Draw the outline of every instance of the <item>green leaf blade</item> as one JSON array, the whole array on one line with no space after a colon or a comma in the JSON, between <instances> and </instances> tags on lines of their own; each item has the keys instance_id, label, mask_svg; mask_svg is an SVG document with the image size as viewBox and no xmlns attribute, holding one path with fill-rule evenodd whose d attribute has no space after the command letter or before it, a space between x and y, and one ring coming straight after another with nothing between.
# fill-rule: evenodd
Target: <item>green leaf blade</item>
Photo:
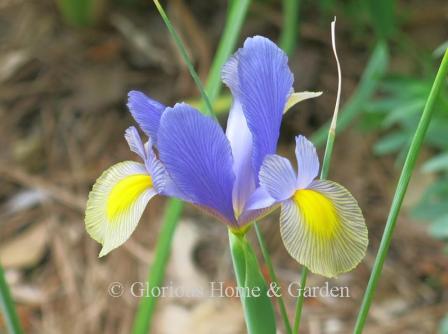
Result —
<instances>
[{"instance_id":1,"label":"green leaf blade","mask_svg":"<svg viewBox=\"0 0 448 334\"><path fill-rule=\"evenodd\" d=\"M260 270L257 258L251 246L245 236L236 235L229 230L229 241L235 274L237 281L238 287L245 291L252 292L248 297L244 292L240 297L244 312L248 334L276 334L276 325L274 308L271 300L268 294L268 286Z\"/></svg>"},{"instance_id":2,"label":"green leaf blade","mask_svg":"<svg viewBox=\"0 0 448 334\"><path fill-rule=\"evenodd\" d=\"M448 71L448 50L446 50L433 84L424 109L411 144L403 167L399 178L381 242L374 264L358 315L354 330L354 334L361 334L363 330L368 314L382 271L383 266L391 243L396 223L416 162L419 153L435 109L436 101L445 82Z\"/></svg>"},{"instance_id":3,"label":"green leaf blade","mask_svg":"<svg viewBox=\"0 0 448 334\"><path fill-rule=\"evenodd\" d=\"M4 317L8 331L12 334L19 334L23 333L22 330L19 319L17 315L13 299L12 299L8 285L5 278L3 267L0 264L0 310Z\"/></svg>"}]
</instances>

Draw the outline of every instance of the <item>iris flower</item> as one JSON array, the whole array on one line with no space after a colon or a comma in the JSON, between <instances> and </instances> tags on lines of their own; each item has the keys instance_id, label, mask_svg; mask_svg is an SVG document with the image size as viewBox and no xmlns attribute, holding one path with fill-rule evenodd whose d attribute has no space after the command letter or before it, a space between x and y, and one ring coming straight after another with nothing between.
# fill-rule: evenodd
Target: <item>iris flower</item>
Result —
<instances>
[{"instance_id":1,"label":"iris flower","mask_svg":"<svg viewBox=\"0 0 448 334\"><path fill-rule=\"evenodd\" d=\"M319 161L314 145L303 136L297 136L295 153L299 172L295 172L289 160L277 155L269 155L265 157L259 173L260 186L253 195L254 198L263 198L263 201L253 201L248 209L258 209L281 203L280 226L281 235L284 245L291 256L314 272L328 277L332 277L352 269L359 263L364 256L368 242L368 234L362 213L356 201L347 189L335 182L327 180L316 180L319 170Z\"/></svg>"},{"instance_id":2,"label":"iris flower","mask_svg":"<svg viewBox=\"0 0 448 334\"><path fill-rule=\"evenodd\" d=\"M305 218L285 223L285 214L282 214L282 234L286 247L294 257L317 272L330 276L351 269L356 261L360 261L357 250L362 248L353 239L359 238L360 243L365 243L365 235L354 236L359 224L363 225L362 215L352 222L350 215L353 204L360 211L352 197L348 196L351 201L337 201L340 194L324 187L318 188L300 181L293 183L298 190L309 186L310 192L323 195L304 196L305 200L295 200L294 194L289 194L286 184L279 184L282 196L278 196L266 180L275 173L275 166L271 166L270 160L282 159L275 156L283 114L299 101L320 95L312 92L293 93L293 76L288 66L287 56L271 41L263 37L255 36L246 40L243 47L236 52L222 68L222 80L230 88L233 98L225 132L213 118L206 116L187 104L181 103L168 107L135 90L129 93L128 107L135 120L150 140L144 145L137 131L133 126L125 134L132 151L139 155L143 163L125 162L114 165L98 179L89 196L85 219L87 230L93 238L103 245L100 256L104 255L127 240L135 228L149 200L156 194L179 198L204 210L225 224L236 233L244 233L253 221L259 219L280 205L283 213L288 212L289 199L283 195L287 194L292 196ZM300 227L288 228L293 223L314 227L305 235ZM307 256L297 255L295 247L305 250ZM301 160L302 164L315 166L315 161ZM348 254L351 246L356 246L356 256ZM279 178L291 181L288 176L278 174ZM316 156L305 155L303 159L316 159ZM296 246L293 241L303 245ZM306 172L313 173L313 168ZM312 266L317 261L320 265Z\"/></svg>"}]
</instances>

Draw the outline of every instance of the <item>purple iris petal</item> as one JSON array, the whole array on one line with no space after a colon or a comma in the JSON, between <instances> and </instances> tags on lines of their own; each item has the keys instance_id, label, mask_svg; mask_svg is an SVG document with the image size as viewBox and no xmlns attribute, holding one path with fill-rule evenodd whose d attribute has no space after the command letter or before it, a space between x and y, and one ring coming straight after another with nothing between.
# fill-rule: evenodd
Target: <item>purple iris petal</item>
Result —
<instances>
[{"instance_id":1,"label":"purple iris petal","mask_svg":"<svg viewBox=\"0 0 448 334\"><path fill-rule=\"evenodd\" d=\"M300 189L306 188L317 176L319 171L319 161L315 146L307 139L303 136L300 135L296 137L296 147L295 152L298 165L298 169L297 188Z\"/></svg>"},{"instance_id":2,"label":"purple iris petal","mask_svg":"<svg viewBox=\"0 0 448 334\"><path fill-rule=\"evenodd\" d=\"M140 136L137 129L133 125L125 131L125 138L129 146L131 151L135 153L141 158L144 163L147 170L152 176L151 169L152 161L155 157L152 146L152 141L150 137L145 145L144 145Z\"/></svg>"},{"instance_id":3,"label":"purple iris petal","mask_svg":"<svg viewBox=\"0 0 448 334\"><path fill-rule=\"evenodd\" d=\"M134 126L130 126L125 132L125 137L131 150L141 158L145 165L146 170L150 174L155 190L156 188L157 193L162 195L179 198L183 200L188 200L187 196L180 191L171 178L163 165L154 153L152 145L151 138L149 138L148 142L144 145L138 132Z\"/></svg>"},{"instance_id":4,"label":"purple iris petal","mask_svg":"<svg viewBox=\"0 0 448 334\"><path fill-rule=\"evenodd\" d=\"M171 177L166 170L165 166L162 163L155 155L152 151L148 158L146 163L146 167L151 175L153 184L158 193L165 196L174 197L181 199L185 201L189 201L189 197L182 192L177 186L174 182Z\"/></svg>"},{"instance_id":5,"label":"purple iris petal","mask_svg":"<svg viewBox=\"0 0 448 334\"><path fill-rule=\"evenodd\" d=\"M150 98L141 92L137 91L130 91L128 94L128 101L127 105L132 115L141 128L147 136L152 138L154 144L156 144L157 138L157 132L159 127L160 121L161 116L166 107L166 106L162 104L157 101Z\"/></svg>"},{"instance_id":6,"label":"purple iris petal","mask_svg":"<svg viewBox=\"0 0 448 334\"><path fill-rule=\"evenodd\" d=\"M238 221L238 226L241 227L248 224L261 219L268 215L274 211L279 207L281 203L274 202L273 205L264 208L253 210L246 210L240 217Z\"/></svg>"},{"instance_id":7,"label":"purple iris petal","mask_svg":"<svg viewBox=\"0 0 448 334\"><path fill-rule=\"evenodd\" d=\"M270 195L278 201L283 201L291 197L295 193L297 178L295 172L289 160L283 157L276 155L268 155L265 159L259 173L260 185L266 189Z\"/></svg>"},{"instance_id":8,"label":"purple iris petal","mask_svg":"<svg viewBox=\"0 0 448 334\"><path fill-rule=\"evenodd\" d=\"M255 190L256 182L255 174L252 167L252 136L250 132L240 104L238 100L235 100L230 111L227 125L226 134L231 146L233 158L233 169L235 176L235 180L233 188L233 206L237 216L242 212L249 196Z\"/></svg>"},{"instance_id":9,"label":"purple iris petal","mask_svg":"<svg viewBox=\"0 0 448 334\"><path fill-rule=\"evenodd\" d=\"M236 56L237 64L237 76L238 80L230 80L228 84L232 86L232 92L241 103L248 126L252 134L253 142L252 162L256 176L266 155L275 153L278 140L283 111L292 88L293 77L288 65L288 59L285 53L270 40L260 36L246 39L243 48L239 50ZM236 78L234 75L229 78Z\"/></svg>"},{"instance_id":10,"label":"purple iris petal","mask_svg":"<svg viewBox=\"0 0 448 334\"><path fill-rule=\"evenodd\" d=\"M246 120L243 114L239 101L234 101L230 112L226 131L226 135L230 143L231 148L234 161L233 168L235 175L235 180L233 188L233 206L238 216L243 210L247 200L256 187L256 181L255 174L252 167L252 136L247 125Z\"/></svg>"},{"instance_id":11,"label":"purple iris petal","mask_svg":"<svg viewBox=\"0 0 448 334\"><path fill-rule=\"evenodd\" d=\"M132 126L125 130L125 138L128 144L131 151L135 153L144 161L146 160L146 154L144 146L141 140L141 138L137 130L134 126Z\"/></svg>"},{"instance_id":12,"label":"purple iris petal","mask_svg":"<svg viewBox=\"0 0 448 334\"><path fill-rule=\"evenodd\" d=\"M242 49L240 49L232 56L231 56L223 66L221 72L222 81L228 86L231 91L233 95L234 99L238 99L240 92L239 80L238 73L238 65L241 52Z\"/></svg>"},{"instance_id":13,"label":"purple iris petal","mask_svg":"<svg viewBox=\"0 0 448 334\"><path fill-rule=\"evenodd\" d=\"M235 180L233 188L233 206L237 217L241 214L251 193L255 190L255 174L252 167L252 135L247 124L238 95L238 80L237 75L238 57L238 53L231 57L223 67L222 72L222 80L231 90L234 98L227 122L226 134L231 146L233 158L233 168L235 175Z\"/></svg>"},{"instance_id":14,"label":"purple iris petal","mask_svg":"<svg viewBox=\"0 0 448 334\"><path fill-rule=\"evenodd\" d=\"M248 200L246 204L245 211L249 211L261 209L271 206L277 202L277 200L270 195L268 191L264 186L260 186L254 191Z\"/></svg>"},{"instance_id":15,"label":"purple iris petal","mask_svg":"<svg viewBox=\"0 0 448 334\"><path fill-rule=\"evenodd\" d=\"M161 118L158 136L158 147L161 160L164 164L169 174L182 192L187 195L194 204L210 208L218 212L227 219L228 223L235 224L232 202L232 189L235 178L232 168L233 162L229 143L218 123L212 119L201 114L189 105L182 103L166 109Z\"/></svg>"}]
</instances>

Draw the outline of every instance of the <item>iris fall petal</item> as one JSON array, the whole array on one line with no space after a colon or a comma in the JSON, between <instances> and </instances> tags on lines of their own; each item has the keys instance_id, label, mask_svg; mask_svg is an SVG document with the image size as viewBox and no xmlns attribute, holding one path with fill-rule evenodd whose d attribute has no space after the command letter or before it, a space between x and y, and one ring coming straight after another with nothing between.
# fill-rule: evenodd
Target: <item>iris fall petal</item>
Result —
<instances>
[{"instance_id":1,"label":"iris fall petal","mask_svg":"<svg viewBox=\"0 0 448 334\"><path fill-rule=\"evenodd\" d=\"M135 229L149 201L157 192L153 189L151 176L147 172L143 164L130 161L126 161L114 165L105 171L98 179L94 185L88 199L85 217L85 223L87 231L93 239L102 244L102 249L99 256L105 255L110 251L124 243L130 236Z\"/></svg>"},{"instance_id":2,"label":"iris fall petal","mask_svg":"<svg viewBox=\"0 0 448 334\"><path fill-rule=\"evenodd\" d=\"M361 210L352 195L343 187L333 181L313 181L308 189L299 189L290 200L285 201L282 205L280 220L281 235L285 246L290 255L313 272L328 277L333 277L353 269L364 258L368 242L368 233Z\"/></svg>"}]
</instances>

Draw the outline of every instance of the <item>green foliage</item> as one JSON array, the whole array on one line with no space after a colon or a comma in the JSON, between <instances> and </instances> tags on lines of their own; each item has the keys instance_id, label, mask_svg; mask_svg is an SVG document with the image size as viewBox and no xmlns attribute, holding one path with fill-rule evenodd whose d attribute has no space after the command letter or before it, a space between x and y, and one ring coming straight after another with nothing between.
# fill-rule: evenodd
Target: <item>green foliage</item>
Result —
<instances>
[{"instance_id":1,"label":"green foliage","mask_svg":"<svg viewBox=\"0 0 448 334\"><path fill-rule=\"evenodd\" d=\"M395 1L391 0L368 0L368 6L370 15L371 23L375 30L377 36L381 39L387 39L391 37L396 27L395 16Z\"/></svg>"},{"instance_id":2,"label":"green foliage","mask_svg":"<svg viewBox=\"0 0 448 334\"><path fill-rule=\"evenodd\" d=\"M422 170L425 172L439 172L448 171L448 152L446 152L438 155L429 160L423 165Z\"/></svg>"},{"instance_id":3,"label":"green foliage","mask_svg":"<svg viewBox=\"0 0 448 334\"><path fill-rule=\"evenodd\" d=\"M304 302L304 293L301 293L297 299L296 304L296 309L294 321L294 333L299 333L299 331L301 320L302 313ZM306 267L304 267L301 273L301 275L300 288L304 289L305 288L309 271Z\"/></svg>"},{"instance_id":4,"label":"green foliage","mask_svg":"<svg viewBox=\"0 0 448 334\"><path fill-rule=\"evenodd\" d=\"M444 214L446 215L441 216L431 224L430 232L434 237L441 238L448 238L448 214Z\"/></svg>"},{"instance_id":5,"label":"green foliage","mask_svg":"<svg viewBox=\"0 0 448 334\"><path fill-rule=\"evenodd\" d=\"M15 306L10 293L9 288L4 275L4 270L0 264L0 310L3 315L8 331L12 334L21 334L22 332L21 326L16 312Z\"/></svg>"},{"instance_id":6,"label":"green foliage","mask_svg":"<svg viewBox=\"0 0 448 334\"><path fill-rule=\"evenodd\" d=\"M341 108L338 124L337 132L341 132L362 112L367 100L371 99L372 95L376 92L378 84L388 68L389 58L388 49L386 44L382 42L378 42L373 51L359 83L356 89L348 101ZM326 142L329 128L330 126L330 121L329 121L312 135L311 139L316 146L320 147Z\"/></svg>"},{"instance_id":7,"label":"green foliage","mask_svg":"<svg viewBox=\"0 0 448 334\"><path fill-rule=\"evenodd\" d=\"M268 294L268 287L260 270L257 258L252 248L245 235L236 235L229 230L229 240L234 269L237 280L238 287L243 289L243 291L255 291L257 295L251 295L243 292L240 297L243 308L248 334L276 334L275 312L270 298Z\"/></svg>"},{"instance_id":8,"label":"green foliage","mask_svg":"<svg viewBox=\"0 0 448 334\"><path fill-rule=\"evenodd\" d=\"M395 11L395 0L350 0L346 1L328 0L320 0L317 3L325 19L334 15L341 16L343 21L349 23L352 29L352 37L359 39L364 39L370 35L373 31L377 39L382 40L390 39L398 29L398 24Z\"/></svg>"},{"instance_id":9,"label":"green foliage","mask_svg":"<svg viewBox=\"0 0 448 334\"><path fill-rule=\"evenodd\" d=\"M443 88L446 88L446 77L448 73L448 50L446 50L426 101L425 106L412 139L397 185L387 220L385 228L374 264L358 315L354 331L355 334L361 334L363 330L368 314L382 271L383 266L391 243L397 220L415 165L437 105L438 97Z\"/></svg>"},{"instance_id":10,"label":"green foliage","mask_svg":"<svg viewBox=\"0 0 448 334\"><path fill-rule=\"evenodd\" d=\"M206 93L202 83L192 63L189 58L187 50L180 37L177 33L170 21L163 8L160 4L158 0L153 0L154 3L157 9L172 37L181 55L184 62L187 66L190 74L200 92L203 101L205 106L205 110L208 115L214 116L214 114L210 100Z\"/></svg>"},{"instance_id":11,"label":"green foliage","mask_svg":"<svg viewBox=\"0 0 448 334\"><path fill-rule=\"evenodd\" d=\"M378 130L383 131L383 135L374 146L374 152L379 155L390 154L398 154L397 163L402 162L405 153L408 149L410 144L409 139L414 133L420 117L420 112L425 105L425 101L431 89L434 71L428 71L423 74L423 78L417 77L400 75L390 76L380 83L378 97L370 101L365 108L366 115L368 120L376 119L371 123L370 130ZM429 151L434 152L434 156L424 163L421 169L422 173L435 173L435 181L425 191L419 203L412 212L415 218L431 221L430 233L436 237L445 239L448 237L447 228L443 229L443 224L448 225L448 218L446 209L448 205L448 98L448 86L445 80L444 86L435 104L434 109L433 122L430 124L424 147ZM434 68L433 64L428 64L426 68Z\"/></svg>"},{"instance_id":12,"label":"green foliage","mask_svg":"<svg viewBox=\"0 0 448 334\"><path fill-rule=\"evenodd\" d=\"M447 214L448 185L448 175L442 174L425 190L420 200L420 201L412 211L413 216L418 219L429 221L435 221Z\"/></svg>"},{"instance_id":13,"label":"green foliage","mask_svg":"<svg viewBox=\"0 0 448 334\"><path fill-rule=\"evenodd\" d=\"M263 256L265 262L268 268L271 281L276 284L276 286L280 287L280 284L276 274L274 268L264 237L261 231L256 222L254 222L254 228L256 232L257 237ZM279 305L280 312L285 328L286 334L293 334L290 322L288 316L285 303L281 294L277 297L277 301ZM294 332L295 333L299 332L296 329Z\"/></svg>"},{"instance_id":14,"label":"green foliage","mask_svg":"<svg viewBox=\"0 0 448 334\"><path fill-rule=\"evenodd\" d=\"M81 27L91 26L91 25L95 24L103 8L105 0L57 0L57 3L62 16L67 23L74 26Z\"/></svg>"},{"instance_id":15,"label":"green foliage","mask_svg":"<svg viewBox=\"0 0 448 334\"><path fill-rule=\"evenodd\" d=\"M221 79L221 68L235 48L241 30L250 4L250 0L231 0L229 4L226 24L222 33L220 42L211 66L205 88L210 100L213 101L218 100L219 92L222 86ZM232 99L228 94L228 100Z\"/></svg>"},{"instance_id":16,"label":"green foliage","mask_svg":"<svg viewBox=\"0 0 448 334\"><path fill-rule=\"evenodd\" d=\"M336 134L340 126L339 112L339 108L341 89L341 69L336 49L335 38L335 27L336 21L334 20L331 25L331 29L333 44L333 50L337 66L338 74L338 89L333 117L330 124L326 127L321 128L321 133L323 128L327 129L326 147L325 150L320 177L323 180L327 179L330 168ZM296 309L294 323L294 333L298 333L300 328L301 318L304 301L304 295L303 293L298 296L296 304ZM309 272L308 268L304 266L301 275L300 287L304 290L307 280L308 272ZM373 62L377 64L377 61Z\"/></svg>"},{"instance_id":17,"label":"green foliage","mask_svg":"<svg viewBox=\"0 0 448 334\"><path fill-rule=\"evenodd\" d=\"M183 208L183 203L178 200L170 200L165 211L164 223L160 232L159 237L154 254L154 261L149 269L147 282L150 287L156 287L162 284L164 277L165 270L169 257L172 240L179 219ZM151 326L152 316L155 309L157 298L150 295L141 299L134 321L132 333L137 334L144 333L148 333Z\"/></svg>"},{"instance_id":18,"label":"green foliage","mask_svg":"<svg viewBox=\"0 0 448 334\"><path fill-rule=\"evenodd\" d=\"M439 334L448 334L448 315L444 317L440 325L439 330Z\"/></svg>"},{"instance_id":19,"label":"green foliage","mask_svg":"<svg viewBox=\"0 0 448 334\"><path fill-rule=\"evenodd\" d=\"M299 23L299 16L300 0L283 0L283 27L280 38L280 46L288 55L292 55L296 47L298 37Z\"/></svg>"}]
</instances>

